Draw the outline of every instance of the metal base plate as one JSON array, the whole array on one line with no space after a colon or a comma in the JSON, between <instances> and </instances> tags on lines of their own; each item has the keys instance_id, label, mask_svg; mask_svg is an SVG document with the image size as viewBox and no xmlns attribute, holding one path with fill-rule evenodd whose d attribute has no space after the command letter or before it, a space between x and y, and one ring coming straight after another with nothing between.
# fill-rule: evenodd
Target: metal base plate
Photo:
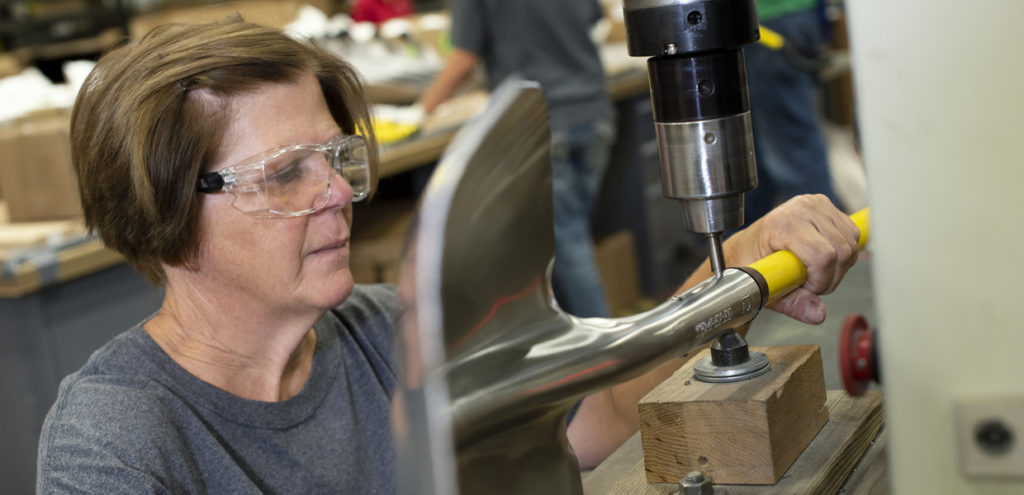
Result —
<instances>
[{"instance_id":1,"label":"metal base plate","mask_svg":"<svg viewBox=\"0 0 1024 495\"><path fill-rule=\"evenodd\" d=\"M749 361L741 364L732 366L715 366L710 357L701 358L694 366L695 378L700 381L715 383L723 383L747 380L767 373L771 368L770 362L765 354L761 352L751 352Z\"/></svg>"}]
</instances>

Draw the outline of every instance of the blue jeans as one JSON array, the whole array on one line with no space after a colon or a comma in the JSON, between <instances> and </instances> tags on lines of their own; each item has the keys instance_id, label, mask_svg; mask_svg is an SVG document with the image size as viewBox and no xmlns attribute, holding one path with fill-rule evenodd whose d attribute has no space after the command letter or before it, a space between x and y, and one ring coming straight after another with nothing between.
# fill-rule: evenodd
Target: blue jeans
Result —
<instances>
[{"instance_id":1,"label":"blue jeans","mask_svg":"<svg viewBox=\"0 0 1024 495\"><path fill-rule=\"evenodd\" d=\"M817 83L816 74L798 68L780 51L775 51L759 44L744 47L745 52L759 186L746 194L745 216L747 225L766 213L779 203L795 195L810 193L823 193L838 205L838 200L832 186L824 137L817 118ZM824 44L821 20L815 9L785 15L761 23L784 36L786 42L806 56L813 57L821 54Z\"/></svg>"},{"instance_id":2,"label":"blue jeans","mask_svg":"<svg viewBox=\"0 0 1024 495\"><path fill-rule=\"evenodd\" d=\"M602 119L565 128L553 128L551 140L553 207L556 253L552 276L552 286L559 305L570 314L582 317L601 317L609 315L601 278L596 265L591 230L591 220L615 135L615 125L611 119Z\"/></svg>"}]
</instances>

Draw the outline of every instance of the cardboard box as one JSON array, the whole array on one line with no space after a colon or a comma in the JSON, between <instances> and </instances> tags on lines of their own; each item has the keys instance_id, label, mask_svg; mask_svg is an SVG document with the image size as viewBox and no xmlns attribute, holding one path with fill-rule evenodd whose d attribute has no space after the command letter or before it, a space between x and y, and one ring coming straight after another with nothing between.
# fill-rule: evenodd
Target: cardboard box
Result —
<instances>
[{"instance_id":1,"label":"cardboard box","mask_svg":"<svg viewBox=\"0 0 1024 495\"><path fill-rule=\"evenodd\" d=\"M69 118L56 111L56 115L45 115L20 119L19 123L0 128L0 195L6 200L10 222L16 222L81 218L81 208L76 179L71 163L69 128Z\"/></svg>"}]
</instances>

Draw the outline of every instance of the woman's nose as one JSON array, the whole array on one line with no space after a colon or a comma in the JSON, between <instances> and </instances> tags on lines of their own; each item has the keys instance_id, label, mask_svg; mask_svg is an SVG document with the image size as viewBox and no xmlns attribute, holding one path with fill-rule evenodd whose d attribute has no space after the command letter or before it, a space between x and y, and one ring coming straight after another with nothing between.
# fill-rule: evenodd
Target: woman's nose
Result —
<instances>
[{"instance_id":1,"label":"woman's nose","mask_svg":"<svg viewBox=\"0 0 1024 495\"><path fill-rule=\"evenodd\" d=\"M332 170L332 179L330 189L330 194L326 208L334 207L338 206L343 207L347 206L353 202L354 193L353 189L349 183L339 172Z\"/></svg>"}]
</instances>

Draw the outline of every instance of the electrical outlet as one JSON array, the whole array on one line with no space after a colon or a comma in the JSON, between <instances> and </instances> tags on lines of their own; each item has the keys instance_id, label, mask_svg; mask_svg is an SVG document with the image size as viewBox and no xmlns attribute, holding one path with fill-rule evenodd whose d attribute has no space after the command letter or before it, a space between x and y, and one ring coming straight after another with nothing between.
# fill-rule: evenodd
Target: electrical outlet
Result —
<instances>
[{"instance_id":1,"label":"electrical outlet","mask_svg":"<svg viewBox=\"0 0 1024 495\"><path fill-rule=\"evenodd\" d=\"M990 397L986 398L968 398L957 400L954 406L955 424L959 447L959 457L961 469L966 477L988 479L1024 479L1024 397Z\"/></svg>"}]
</instances>

